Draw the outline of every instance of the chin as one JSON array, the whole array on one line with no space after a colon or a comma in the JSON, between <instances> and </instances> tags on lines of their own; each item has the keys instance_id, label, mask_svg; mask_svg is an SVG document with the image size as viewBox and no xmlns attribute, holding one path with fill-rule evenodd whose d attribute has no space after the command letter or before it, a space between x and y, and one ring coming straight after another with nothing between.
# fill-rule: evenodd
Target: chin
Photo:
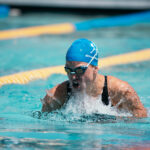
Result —
<instances>
[{"instance_id":1,"label":"chin","mask_svg":"<svg viewBox=\"0 0 150 150\"><path fill-rule=\"evenodd\" d=\"M72 88L74 92L79 92L83 90L79 87L81 86L77 87L72 87Z\"/></svg>"},{"instance_id":2,"label":"chin","mask_svg":"<svg viewBox=\"0 0 150 150\"><path fill-rule=\"evenodd\" d=\"M81 85L80 85L76 87L72 86L73 91L75 92L79 92L80 93L84 91L85 91L85 87Z\"/></svg>"}]
</instances>

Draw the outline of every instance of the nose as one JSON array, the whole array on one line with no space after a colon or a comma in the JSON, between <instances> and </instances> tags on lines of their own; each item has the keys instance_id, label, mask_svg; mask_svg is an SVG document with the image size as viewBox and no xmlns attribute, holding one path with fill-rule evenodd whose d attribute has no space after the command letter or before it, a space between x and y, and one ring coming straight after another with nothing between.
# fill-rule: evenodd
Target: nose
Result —
<instances>
[{"instance_id":1,"label":"nose","mask_svg":"<svg viewBox=\"0 0 150 150\"><path fill-rule=\"evenodd\" d=\"M77 79L77 75L75 74L70 74L71 79L73 80Z\"/></svg>"}]
</instances>

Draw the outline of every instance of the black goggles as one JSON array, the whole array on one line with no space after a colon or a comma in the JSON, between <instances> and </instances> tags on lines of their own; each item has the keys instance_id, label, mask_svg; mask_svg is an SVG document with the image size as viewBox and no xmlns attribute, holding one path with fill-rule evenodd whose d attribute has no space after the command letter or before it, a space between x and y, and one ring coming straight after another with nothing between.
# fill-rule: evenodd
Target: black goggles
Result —
<instances>
[{"instance_id":1,"label":"black goggles","mask_svg":"<svg viewBox=\"0 0 150 150\"><path fill-rule=\"evenodd\" d=\"M77 67L73 69L68 67L64 67L66 72L69 74L72 74L83 75L88 67L89 66L80 66L78 67Z\"/></svg>"}]
</instances>

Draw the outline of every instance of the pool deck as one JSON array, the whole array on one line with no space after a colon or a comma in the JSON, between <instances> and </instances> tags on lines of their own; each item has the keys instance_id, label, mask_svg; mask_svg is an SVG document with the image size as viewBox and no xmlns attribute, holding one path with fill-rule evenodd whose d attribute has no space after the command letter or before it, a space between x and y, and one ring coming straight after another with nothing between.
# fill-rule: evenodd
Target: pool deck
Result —
<instances>
[{"instance_id":1,"label":"pool deck","mask_svg":"<svg viewBox=\"0 0 150 150\"><path fill-rule=\"evenodd\" d=\"M62 7L69 8L82 8L105 9L139 9L150 9L150 0L58 0L60 1L52 0L32 0L34 1L28 0L24 0L26 1L20 0L0 0L0 4L6 4L16 6L30 6L51 7Z\"/></svg>"}]
</instances>

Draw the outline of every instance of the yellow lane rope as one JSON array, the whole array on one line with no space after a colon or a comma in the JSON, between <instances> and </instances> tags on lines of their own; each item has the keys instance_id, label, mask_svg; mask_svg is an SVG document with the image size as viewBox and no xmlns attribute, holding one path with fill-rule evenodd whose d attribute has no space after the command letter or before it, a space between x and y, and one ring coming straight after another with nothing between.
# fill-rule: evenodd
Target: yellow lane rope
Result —
<instances>
[{"instance_id":1,"label":"yellow lane rope","mask_svg":"<svg viewBox=\"0 0 150 150\"><path fill-rule=\"evenodd\" d=\"M45 79L51 75L54 74L65 74L64 67L65 66L56 66L54 67L50 67L41 69L33 70L25 72L23 72L11 75L0 77L0 86L2 86L6 84L25 84L33 80L40 79ZM147 49L139 51L123 54L115 56L112 56L101 59L99 59L99 67L108 67L121 64L125 64L137 62L142 61L150 60L150 49Z\"/></svg>"},{"instance_id":2,"label":"yellow lane rope","mask_svg":"<svg viewBox=\"0 0 150 150\"><path fill-rule=\"evenodd\" d=\"M137 51L124 54L116 55L117 56L112 56L105 58L101 59L99 62L99 67L106 67L122 64L127 64L137 62L143 61L150 60L150 49L145 49L143 50Z\"/></svg>"},{"instance_id":3,"label":"yellow lane rope","mask_svg":"<svg viewBox=\"0 0 150 150\"><path fill-rule=\"evenodd\" d=\"M6 76L0 77L0 86L7 84L25 84L29 82L30 81L38 79L44 79L51 75L52 74L56 73L56 74L58 73L65 74L65 72L63 66L57 66L55 67L51 67L40 69L34 70L23 72L18 73Z\"/></svg>"},{"instance_id":4,"label":"yellow lane rope","mask_svg":"<svg viewBox=\"0 0 150 150\"><path fill-rule=\"evenodd\" d=\"M73 24L69 23L63 23L65 24L61 24L47 25L43 26L31 27L18 29L8 30L0 31L0 40L4 40L13 38L35 36L43 34L63 34L70 33L74 32L75 28Z\"/></svg>"}]
</instances>

